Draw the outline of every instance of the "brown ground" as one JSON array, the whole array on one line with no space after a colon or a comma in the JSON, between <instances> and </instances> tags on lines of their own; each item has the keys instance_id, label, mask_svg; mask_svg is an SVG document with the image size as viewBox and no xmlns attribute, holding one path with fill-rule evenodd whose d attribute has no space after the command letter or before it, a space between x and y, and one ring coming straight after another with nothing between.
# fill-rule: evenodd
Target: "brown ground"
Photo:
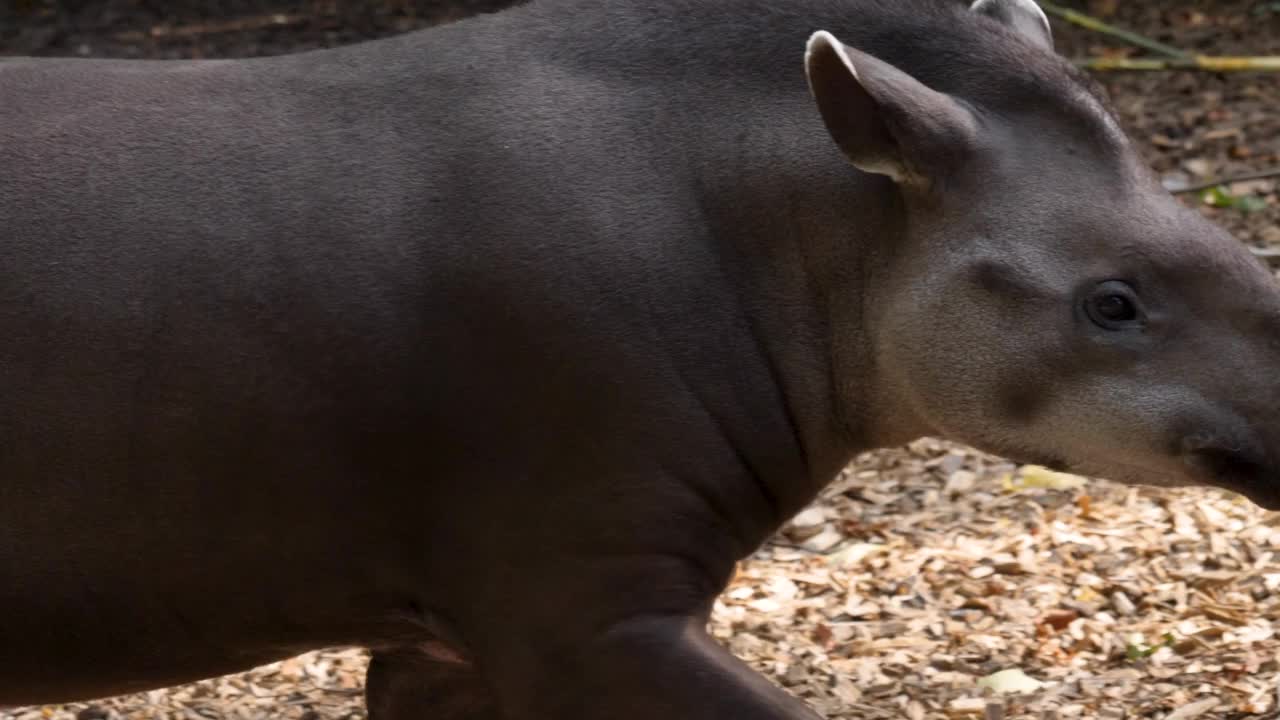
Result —
<instances>
[{"instance_id":1,"label":"brown ground","mask_svg":"<svg viewBox=\"0 0 1280 720\"><path fill-rule=\"evenodd\" d=\"M1221 491L1125 489L1099 480L1077 488L1070 479L1039 476L967 449L926 441L860 458L812 509L744 567L716 609L712 628L731 648L832 718L1211 718L1280 717L1280 641L1273 634L1280 617L1280 519ZM361 40L499 8L503 0L0 0L0 53L134 57L205 57L278 53ZM1280 166L1280 86L1275 75L1177 72L1104 76L1127 128L1171 185ZM5 719L148 718L361 718L362 651L318 652L238 676L92 704L20 709ZM1073 5L1173 45L1209 54L1280 54L1280 1L1224 0L1220 2L1083 0ZM1280 249L1280 200L1275 179L1230 186L1237 207L1209 208L1196 196L1186 197L1250 244ZM1125 52L1117 42L1055 22L1061 51L1078 56ZM982 679L1004 670L1020 670L1041 686L1025 696L980 688Z\"/></svg>"}]
</instances>

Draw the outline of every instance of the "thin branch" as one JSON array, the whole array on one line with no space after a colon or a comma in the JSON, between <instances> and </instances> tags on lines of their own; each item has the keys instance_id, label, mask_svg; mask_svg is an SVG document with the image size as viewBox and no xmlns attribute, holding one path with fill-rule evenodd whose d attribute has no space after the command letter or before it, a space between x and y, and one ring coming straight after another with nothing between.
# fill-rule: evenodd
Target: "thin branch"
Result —
<instances>
[{"instance_id":1,"label":"thin branch","mask_svg":"<svg viewBox=\"0 0 1280 720\"><path fill-rule=\"evenodd\" d=\"M126 42L140 42L148 38L160 39L173 38L188 38L202 35L254 31L270 28L304 24L310 20L306 15L293 15L277 13L260 15L243 18L233 18L228 20L184 25L153 25L148 32L134 31L127 31L115 34L116 39Z\"/></svg>"},{"instance_id":2,"label":"thin branch","mask_svg":"<svg viewBox=\"0 0 1280 720\"><path fill-rule=\"evenodd\" d=\"M773 548L779 548L791 550L816 556L826 557L834 555L853 544L853 540L849 539L843 540L827 550L817 550L778 539L772 539L766 543L766 546Z\"/></svg>"},{"instance_id":3,"label":"thin branch","mask_svg":"<svg viewBox=\"0 0 1280 720\"><path fill-rule=\"evenodd\" d=\"M1123 40L1128 43L1170 58L1178 59L1191 58L1190 53L1132 32L1108 24L1091 16L1041 0L1039 4L1045 12L1082 27Z\"/></svg>"},{"instance_id":4,"label":"thin branch","mask_svg":"<svg viewBox=\"0 0 1280 720\"><path fill-rule=\"evenodd\" d=\"M1093 58L1076 61L1077 66L1096 71L1145 71L1196 70L1214 72L1280 72L1280 56L1239 57L1189 56L1189 57L1164 59L1156 58Z\"/></svg>"},{"instance_id":5,"label":"thin branch","mask_svg":"<svg viewBox=\"0 0 1280 720\"><path fill-rule=\"evenodd\" d=\"M1183 187L1172 188L1171 192L1175 194L1189 194L1236 183L1280 177L1280 168L1271 168L1271 169L1220 178Z\"/></svg>"}]
</instances>

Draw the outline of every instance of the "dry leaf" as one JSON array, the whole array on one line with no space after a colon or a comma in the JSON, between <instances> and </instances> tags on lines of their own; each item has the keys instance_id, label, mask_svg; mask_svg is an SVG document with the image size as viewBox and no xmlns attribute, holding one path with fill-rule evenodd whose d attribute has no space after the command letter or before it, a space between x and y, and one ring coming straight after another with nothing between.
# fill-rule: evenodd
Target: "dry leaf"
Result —
<instances>
[{"instance_id":1,"label":"dry leaf","mask_svg":"<svg viewBox=\"0 0 1280 720\"><path fill-rule=\"evenodd\" d=\"M1016 694L1034 692L1044 687L1043 683L1027 675L1020 669L1009 669L992 674L980 679L977 684L979 688L987 688L998 694Z\"/></svg>"}]
</instances>

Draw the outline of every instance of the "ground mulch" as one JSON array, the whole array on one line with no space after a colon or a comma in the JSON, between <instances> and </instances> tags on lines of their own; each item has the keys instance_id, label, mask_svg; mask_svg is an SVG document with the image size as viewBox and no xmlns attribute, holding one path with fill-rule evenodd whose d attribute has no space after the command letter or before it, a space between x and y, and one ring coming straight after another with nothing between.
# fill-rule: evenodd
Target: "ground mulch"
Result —
<instances>
[{"instance_id":1,"label":"ground mulch","mask_svg":"<svg viewBox=\"0 0 1280 720\"><path fill-rule=\"evenodd\" d=\"M1230 73L1178 72L1099 74L1127 131L1132 135L1146 159L1161 173L1170 188L1256 171L1280 168L1280 73ZM1214 2L1093 0L1074 4L1112 23L1190 52L1220 56L1280 55L1280 3L1268 0L1218 0ZM1228 185L1233 207L1219 208L1204 204L1200 195L1186 198L1243 241L1257 247L1280 248L1280 198L1277 194L1277 178ZM1112 39L1058 24L1059 49L1071 57L1132 55L1135 51Z\"/></svg>"},{"instance_id":2,"label":"ground mulch","mask_svg":"<svg viewBox=\"0 0 1280 720\"><path fill-rule=\"evenodd\" d=\"M832 719L1054 718L1179 720L1280 717L1280 598L1280 515L1265 513L1238 497L1218 490L1131 488L1026 468L958 446L926 440L860 457L815 503L742 567L714 610L712 632L732 650ZM0 4L0 53L163 58L274 54L358 41L497 9L502 0L431 2L427 0L11 0ZM1276 75L1166 72L1100 75L1125 126L1171 188L1280 165L1280 86ZM19 709L0 717L20 720L172 719L289 717L311 720L364 717L360 695L366 658L362 650L339 649L312 653L235 676L93 703ZM1135 2L1081 0L1072 6L1178 47L1208 54L1280 54L1280 2L1250 0ZM1229 184L1223 193L1182 197L1254 247L1280 249L1280 195L1275 178ZM1113 40L1055 22L1060 50L1069 55L1122 55L1130 51Z\"/></svg>"}]
</instances>

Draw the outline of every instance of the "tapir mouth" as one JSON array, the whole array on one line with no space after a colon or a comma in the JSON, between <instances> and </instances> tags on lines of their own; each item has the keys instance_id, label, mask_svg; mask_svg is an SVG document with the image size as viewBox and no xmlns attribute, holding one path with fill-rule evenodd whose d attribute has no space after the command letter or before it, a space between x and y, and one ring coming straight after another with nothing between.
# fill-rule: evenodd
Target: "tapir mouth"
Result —
<instances>
[{"instance_id":1,"label":"tapir mouth","mask_svg":"<svg viewBox=\"0 0 1280 720\"><path fill-rule=\"evenodd\" d=\"M1264 454L1246 446L1230 446L1207 444L1190 439L1184 442L1185 458L1198 475L1202 475L1207 483L1243 495L1259 506L1270 511L1280 510L1280 474Z\"/></svg>"}]
</instances>

